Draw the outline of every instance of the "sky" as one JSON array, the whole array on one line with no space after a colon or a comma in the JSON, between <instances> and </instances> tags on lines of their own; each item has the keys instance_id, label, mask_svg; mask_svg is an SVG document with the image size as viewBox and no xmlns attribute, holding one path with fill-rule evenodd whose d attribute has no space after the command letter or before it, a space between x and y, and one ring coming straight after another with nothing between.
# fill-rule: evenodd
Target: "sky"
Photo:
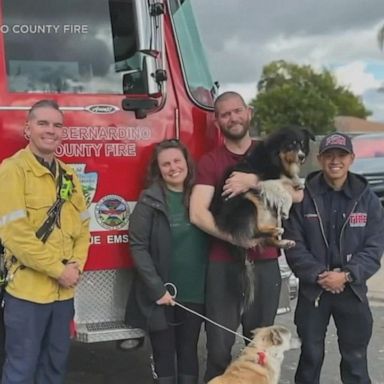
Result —
<instances>
[{"instance_id":1,"label":"sky","mask_svg":"<svg viewBox=\"0 0 384 384\"><path fill-rule=\"evenodd\" d=\"M356 95L362 98L365 106L374 113L368 120L384 122L384 51L380 51L377 39L377 33L384 24L384 0L219 0L192 0L202 39L214 79L220 82L220 93L227 90L239 91L248 102L256 95L256 88L263 66L280 59L302 65L311 65L316 69L327 68L333 72L339 84L347 87Z\"/></svg>"}]
</instances>

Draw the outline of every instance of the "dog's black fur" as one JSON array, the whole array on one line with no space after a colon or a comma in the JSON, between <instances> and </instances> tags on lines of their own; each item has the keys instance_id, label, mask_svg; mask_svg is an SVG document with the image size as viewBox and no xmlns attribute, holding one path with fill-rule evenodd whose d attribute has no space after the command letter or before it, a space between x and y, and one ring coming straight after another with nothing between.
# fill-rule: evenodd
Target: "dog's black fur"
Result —
<instances>
[{"instance_id":1,"label":"dog's black fur","mask_svg":"<svg viewBox=\"0 0 384 384\"><path fill-rule=\"evenodd\" d=\"M259 245L270 245L282 248L288 248L294 246L294 241L280 239L282 232L280 218L287 218L292 202L292 196L282 184L287 181L293 187L302 188L299 177L300 166L309 152L309 141L315 139L311 132L302 128L287 127L274 132L261 141L256 143L248 155L237 165L228 169L224 176L221 187L217 188L210 208L218 228L224 232L230 234L237 244L243 244L255 239L261 240ZM252 190L228 199L222 196L223 187L226 179L235 171L256 174L260 180L264 182L260 190ZM231 254L244 266L245 276L245 305L249 306L254 300L254 275L247 258L247 253L244 248L237 246L231 246Z\"/></svg>"},{"instance_id":2,"label":"dog's black fur","mask_svg":"<svg viewBox=\"0 0 384 384\"><path fill-rule=\"evenodd\" d=\"M263 233L256 223L261 219L257 217L257 208L254 201L249 200L250 193L257 199L261 194L257 191L252 191L227 199L222 197L222 188L226 179L230 176L232 172L237 171L256 174L260 180L268 180L285 178L292 181L293 186L299 186L299 171L300 165L305 159L309 152L309 140L316 140L312 133L306 129L294 127L285 127L271 134L261 141L256 143L250 153L237 165L228 169L224 176L221 188L217 188L210 208L218 228L224 232L231 234L233 238L239 242L261 237L276 237L277 233ZM270 245L280 246L272 242ZM269 211L274 207L268 207Z\"/></svg>"}]
</instances>

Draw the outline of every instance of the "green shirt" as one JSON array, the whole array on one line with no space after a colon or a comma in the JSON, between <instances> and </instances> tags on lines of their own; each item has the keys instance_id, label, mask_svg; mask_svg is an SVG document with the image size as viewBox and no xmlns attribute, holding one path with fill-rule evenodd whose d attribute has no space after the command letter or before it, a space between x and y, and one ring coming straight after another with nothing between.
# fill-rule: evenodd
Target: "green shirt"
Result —
<instances>
[{"instance_id":1,"label":"green shirt","mask_svg":"<svg viewBox=\"0 0 384 384\"><path fill-rule=\"evenodd\" d=\"M166 194L172 237L172 251L170 267L170 280L177 288L177 295L176 300L189 303L204 303L205 291L205 280L208 257L208 235L190 223L186 210L183 203L183 192L176 192L167 190Z\"/></svg>"}]
</instances>

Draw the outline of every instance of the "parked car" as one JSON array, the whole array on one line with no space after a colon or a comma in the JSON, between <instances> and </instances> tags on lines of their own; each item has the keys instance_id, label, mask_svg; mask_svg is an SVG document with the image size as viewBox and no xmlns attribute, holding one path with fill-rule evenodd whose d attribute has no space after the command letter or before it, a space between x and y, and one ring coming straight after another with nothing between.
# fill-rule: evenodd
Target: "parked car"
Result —
<instances>
[{"instance_id":1,"label":"parked car","mask_svg":"<svg viewBox=\"0 0 384 384\"><path fill-rule=\"evenodd\" d=\"M366 177L372 189L378 196L384 207L384 133L374 133L370 134L364 134L355 136L352 140L355 154L355 160L350 170Z\"/></svg>"}]
</instances>

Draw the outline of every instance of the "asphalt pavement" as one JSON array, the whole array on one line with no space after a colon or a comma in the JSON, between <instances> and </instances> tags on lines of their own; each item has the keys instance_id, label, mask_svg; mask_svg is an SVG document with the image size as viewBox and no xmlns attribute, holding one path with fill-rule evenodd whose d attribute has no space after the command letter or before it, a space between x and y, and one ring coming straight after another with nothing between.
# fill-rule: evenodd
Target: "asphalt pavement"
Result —
<instances>
[{"instance_id":1,"label":"asphalt pavement","mask_svg":"<svg viewBox=\"0 0 384 384\"><path fill-rule=\"evenodd\" d=\"M74 343L70 357L68 377L64 384L126 384L130 383L141 384L152 384L150 361L150 348L147 340L144 346L136 350L122 351L117 348L115 343L86 344ZM384 268L369 281L369 294L374 320L374 326L373 335L368 352L370 373L373 384L384 384ZM329 328L326 343L326 355L322 371L321 384L341 384L338 367L340 359L336 339L336 332L332 323ZM295 371L299 355L298 349L287 352L283 364L280 384L293 384ZM293 317L293 311L277 316L276 323L285 325L294 332ZM200 367L202 372L205 368L206 355L205 350L205 334L202 330L199 346ZM237 340L233 349L233 356L237 355L243 346L242 340ZM293 308L296 301L291 301Z\"/></svg>"}]
</instances>

